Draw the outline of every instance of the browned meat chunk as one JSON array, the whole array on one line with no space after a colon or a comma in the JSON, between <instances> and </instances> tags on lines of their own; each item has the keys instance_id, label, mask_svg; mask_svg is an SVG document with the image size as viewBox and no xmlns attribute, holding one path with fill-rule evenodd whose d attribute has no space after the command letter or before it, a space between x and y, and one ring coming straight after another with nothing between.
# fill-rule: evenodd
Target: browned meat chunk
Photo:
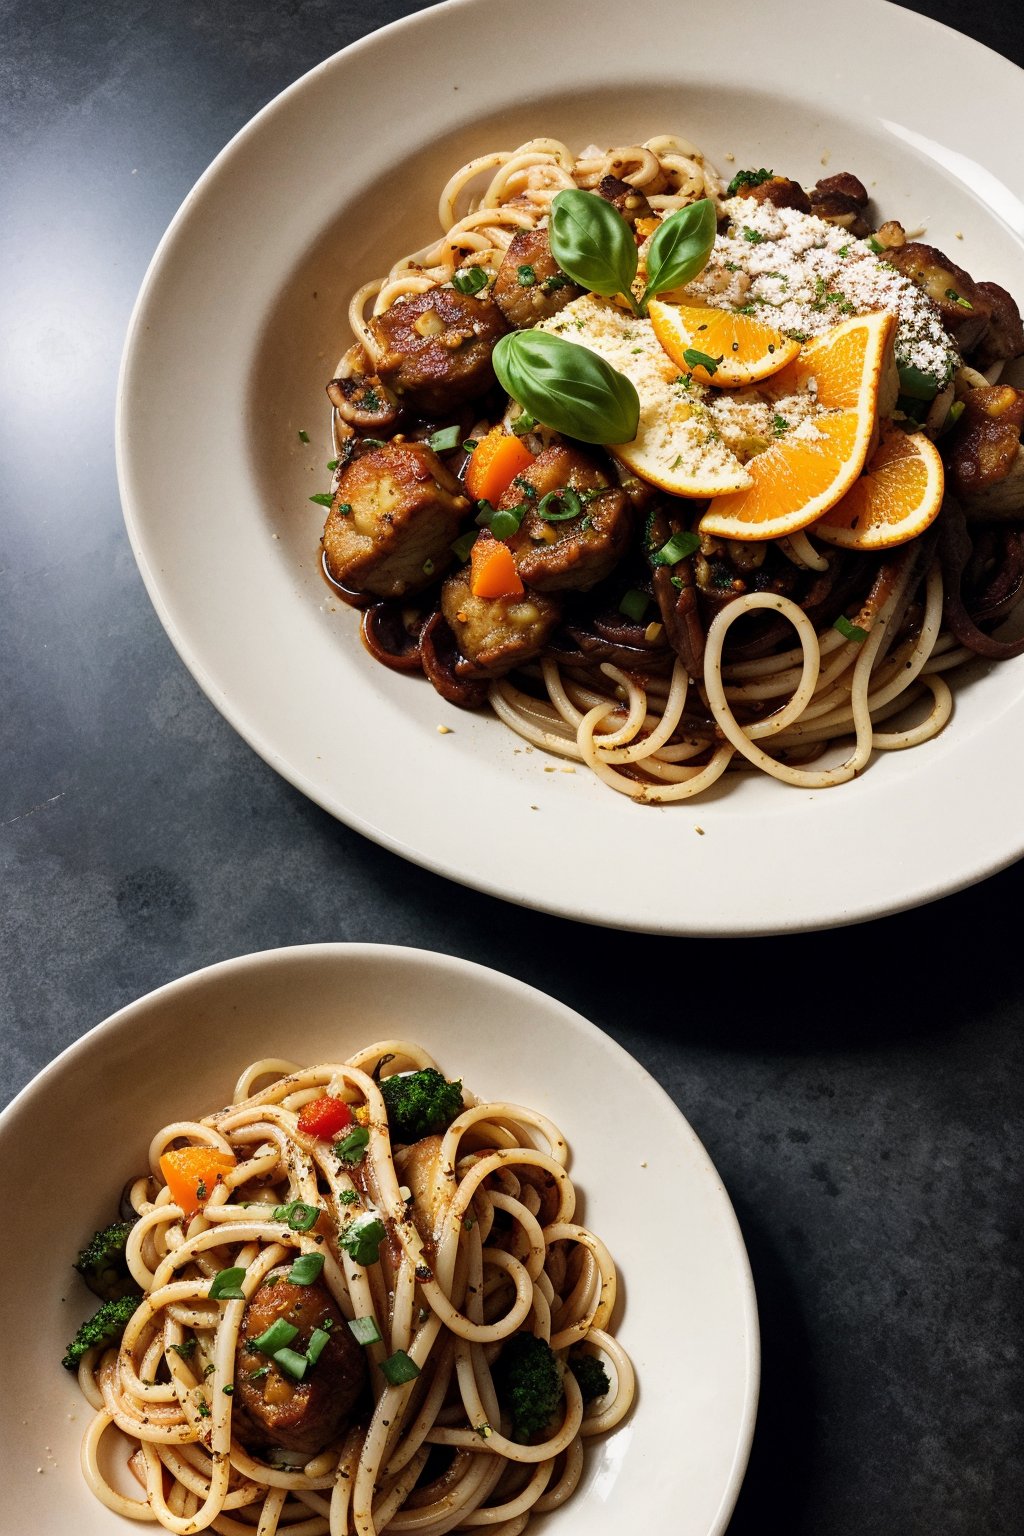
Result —
<instances>
[{"instance_id":1,"label":"browned meat chunk","mask_svg":"<svg viewBox=\"0 0 1024 1536\"><path fill-rule=\"evenodd\" d=\"M561 608L556 600L528 590L521 595L492 598L474 597L470 590L469 568L465 567L446 578L442 586L441 607L462 656L482 672L498 676L536 657L551 636L561 618Z\"/></svg>"},{"instance_id":2,"label":"browned meat chunk","mask_svg":"<svg viewBox=\"0 0 1024 1536\"><path fill-rule=\"evenodd\" d=\"M799 184L783 176L773 175L757 184L749 183L742 186L737 195L780 208L791 208L807 214L811 213L811 204L807 194Z\"/></svg>"},{"instance_id":3,"label":"browned meat chunk","mask_svg":"<svg viewBox=\"0 0 1024 1536\"><path fill-rule=\"evenodd\" d=\"M383 597L399 597L426 587L452 562L451 544L470 505L457 480L425 443L392 441L356 457L344 471L324 528L323 545L328 574L343 586Z\"/></svg>"},{"instance_id":4,"label":"browned meat chunk","mask_svg":"<svg viewBox=\"0 0 1024 1536\"><path fill-rule=\"evenodd\" d=\"M1015 359L1024 353L1024 325L1016 302L1006 290L994 282L979 282L976 287L989 303L991 314L988 328L975 348L972 361L977 368L985 370L997 362Z\"/></svg>"},{"instance_id":5,"label":"browned meat chunk","mask_svg":"<svg viewBox=\"0 0 1024 1536\"><path fill-rule=\"evenodd\" d=\"M459 294L454 288L440 286L397 302L389 309L368 322L383 355L377 362L377 374L399 399L425 412L442 414L485 393L494 383L491 355L494 345L507 328L501 312L490 298Z\"/></svg>"},{"instance_id":6,"label":"browned meat chunk","mask_svg":"<svg viewBox=\"0 0 1024 1536\"><path fill-rule=\"evenodd\" d=\"M821 179L809 192L811 211L816 216L845 229L858 238L864 238L872 232L864 215L869 199L868 193L858 178L850 173L843 172Z\"/></svg>"},{"instance_id":7,"label":"browned meat chunk","mask_svg":"<svg viewBox=\"0 0 1024 1536\"><path fill-rule=\"evenodd\" d=\"M312 1457L337 1438L350 1421L367 1380L364 1355L329 1292L320 1280L308 1285L292 1285L281 1272L259 1288L245 1309L236 1360L234 1412L236 1434L245 1444L280 1447ZM316 1328L328 1332L328 1340L314 1364L309 1365L302 1382L283 1373L271 1359L252 1345L279 1317L299 1331L289 1347L303 1355Z\"/></svg>"},{"instance_id":8,"label":"browned meat chunk","mask_svg":"<svg viewBox=\"0 0 1024 1536\"><path fill-rule=\"evenodd\" d=\"M518 328L528 328L553 315L582 292L560 269L552 256L546 228L518 231L504 256L493 287L493 299L511 326Z\"/></svg>"},{"instance_id":9,"label":"browned meat chunk","mask_svg":"<svg viewBox=\"0 0 1024 1536\"><path fill-rule=\"evenodd\" d=\"M948 469L950 480L968 510L988 515L1019 514L1024 508L1024 453L1021 448L1021 435L1024 424L1024 392L1006 384L973 389L966 398L964 411L950 438Z\"/></svg>"},{"instance_id":10,"label":"browned meat chunk","mask_svg":"<svg viewBox=\"0 0 1024 1536\"><path fill-rule=\"evenodd\" d=\"M614 206L635 231L638 219L651 219L655 218L651 206L643 192L614 176L608 175L601 180L596 189L597 194Z\"/></svg>"},{"instance_id":11,"label":"browned meat chunk","mask_svg":"<svg viewBox=\"0 0 1024 1536\"><path fill-rule=\"evenodd\" d=\"M960 268L936 248L916 241L911 241L901 247L887 250L885 259L921 288L938 308L945 328L955 339L962 353L970 350L986 331L991 315L991 304L967 272Z\"/></svg>"},{"instance_id":12,"label":"browned meat chunk","mask_svg":"<svg viewBox=\"0 0 1024 1536\"><path fill-rule=\"evenodd\" d=\"M536 592L588 590L609 575L627 550L633 526L632 510L626 492L614 486L592 459L575 449L556 444L544 450L512 484L499 501L499 511L525 505L527 510L511 543L522 580Z\"/></svg>"}]
</instances>

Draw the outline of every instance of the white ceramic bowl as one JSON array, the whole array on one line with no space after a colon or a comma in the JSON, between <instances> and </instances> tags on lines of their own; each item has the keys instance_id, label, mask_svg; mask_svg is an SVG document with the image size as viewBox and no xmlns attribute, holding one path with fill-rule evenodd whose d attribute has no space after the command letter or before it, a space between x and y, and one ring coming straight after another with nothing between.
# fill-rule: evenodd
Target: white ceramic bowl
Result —
<instances>
[{"instance_id":1,"label":"white ceramic bowl","mask_svg":"<svg viewBox=\"0 0 1024 1536\"><path fill-rule=\"evenodd\" d=\"M652 0L632 13L611 0L519 0L513 31L505 11L482 0L459 0L419 13L326 61L276 99L235 138L188 197L156 254L130 328L119 395L119 476L130 538L153 601L183 659L218 708L269 763L330 812L404 857L512 901L592 922L683 935L768 933L845 923L923 902L999 869L1024 851L1024 814L1015 771L1024 745L1024 661L985 667L956 687L956 715L940 739L907 753L881 755L854 784L811 793L756 776L728 776L705 799L662 808L637 807L581 772L563 773L496 722L446 705L427 684L380 668L359 644L356 616L333 601L320 575L318 543L324 513L307 498L328 488L329 422L324 387L348 341L346 307L351 290L436 234L436 200L450 172L473 154L549 134L579 148L677 132L700 144L721 169L768 165L811 185L827 169L857 171L886 215L919 227L977 276L1021 290L1024 173L1011 123L1024 112L1024 76L1006 61L926 19L875 0L817 0L812 17L803 0L722 0L714 5Z\"/></svg>"},{"instance_id":2,"label":"white ceramic bowl","mask_svg":"<svg viewBox=\"0 0 1024 1536\"><path fill-rule=\"evenodd\" d=\"M20 1385L2 1398L0 1441L4 1447L4 1529L36 1536L112 1536L133 1527L93 1500L80 1475L77 1450L90 1412L60 1362L65 1346L95 1304L70 1264L96 1228L114 1219L123 1183L144 1168L150 1135L172 1119L209 1112L228 1100L241 1067L266 1054L308 1063L344 1057L360 1045L394 1035L422 1042L445 1068L476 1092L531 1104L553 1118L567 1136L585 1220L607 1241L620 1269L622 1301L615 1328L637 1367L638 1400L627 1422L590 1449L582 1486L568 1507L536 1525L564 1536L619 1536L626 1524L679 1536L718 1536L727 1524L746 1464L756 1409L760 1359L755 1300L745 1249L727 1195L695 1134L666 1094L634 1060L580 1015L516 980L461 960L387 946L321 945L267 952L225 962L176 981L121 1010L61 1055L0 1115L0 1161L18 1222L18 1240L4 1272L8 1380Z\"/></svg>"}]
</instances>

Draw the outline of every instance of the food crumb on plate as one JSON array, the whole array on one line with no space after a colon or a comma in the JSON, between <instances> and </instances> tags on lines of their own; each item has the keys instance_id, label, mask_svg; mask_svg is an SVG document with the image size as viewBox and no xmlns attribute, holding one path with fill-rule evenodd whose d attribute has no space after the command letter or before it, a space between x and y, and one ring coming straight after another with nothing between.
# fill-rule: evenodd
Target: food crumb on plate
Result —
<instances>
[{"instance_id":1,"label":"food crumb on plate","mask_svg":"<svg viewBox=\"0 0 1024 1536\"><path fill-rule=\"evenodd\" d=\"M438 734L449 734L453 733L452 728L445 724L438 724L437 729Z\"/></svg>"}]
</instances>

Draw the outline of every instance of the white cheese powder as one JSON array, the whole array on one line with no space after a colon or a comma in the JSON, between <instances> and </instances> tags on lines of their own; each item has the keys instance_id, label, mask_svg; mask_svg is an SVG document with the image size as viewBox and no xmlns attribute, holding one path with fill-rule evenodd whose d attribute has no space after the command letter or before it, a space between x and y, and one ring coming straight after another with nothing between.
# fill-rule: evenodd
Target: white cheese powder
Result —
<instances>
[{"instance_id":1,"label":"white cheese powder","mask_svg":"<svg viewBox=\"0 0 1024 1536\"><path fill-rule=\"evenodd\" d=\"M718 236L706 269L679 295L723 308L746 310L774 328L803 340L822 333L849 316L884 309L896 314L895 352L898 364L912 365L945 384L960 360L934 306L916 284L872 252L866 241L854 239L844 230L814 216L738 196L723 203L731 223L726 233Z\"/></svg>"}]
</instances>

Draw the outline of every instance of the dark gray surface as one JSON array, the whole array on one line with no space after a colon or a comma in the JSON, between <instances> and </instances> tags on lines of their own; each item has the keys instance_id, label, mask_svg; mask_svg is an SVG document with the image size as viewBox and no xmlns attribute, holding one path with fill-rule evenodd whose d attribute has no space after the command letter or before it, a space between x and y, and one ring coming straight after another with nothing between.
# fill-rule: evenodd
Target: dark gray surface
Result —
<instances>
[{"instance_id":1,"label":"dark gray surface","mask_svg":"<svg viewBox=\"0 0 1024 1536\"><path fill-rule=\"evenodd\" d=\"M1024 1502L1020 1279L1021 1063L1017 917L1024 889L1022 866L925 909L860 928L777 940L702 943L601 932L519 910L446 883L367 842L305 801L233 734L178 661L148 602L125 537L115 484L112 417L116 370L131 305L155 245L186 191L235 130L288 82L366 30L423 6L329 0L239 6L87 0L77 7L5 0L0 51L2 507L0 566L0 869L0 1095L5 1101L59 1050L117 1007L165 981L228 955L311 940L389 941L459 954L520 976L589 1015L664 1081L714 1157L737 1208L751 1256L763 1319L764 1375L760 1427L731 1533L974 1535L1015 1531ZM1024 36L1021 8L1004 0L980 10L954 3L913 6L1022 61Z\"/></svg>"}]
</instances>

